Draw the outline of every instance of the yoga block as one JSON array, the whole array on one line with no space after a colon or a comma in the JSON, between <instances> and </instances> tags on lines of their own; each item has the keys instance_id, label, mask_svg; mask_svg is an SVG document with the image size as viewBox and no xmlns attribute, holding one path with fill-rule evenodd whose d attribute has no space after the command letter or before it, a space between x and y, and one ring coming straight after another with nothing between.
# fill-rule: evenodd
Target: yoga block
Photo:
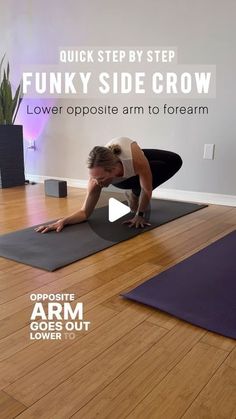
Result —
<instances>
[{"instance_id":1,"label":"yoga block","mask_svg":"<svg viewBox=\"0 0 236 419\"><path fill-rule=\"evenodd\" d=\"M50 196L62 198L60 197L66 197L67 195L67 182L65 181L61 181L54 179L47 179L49 180L45 180L44 184L45 188L45 195Z\"/></svg>"}]
</instances>

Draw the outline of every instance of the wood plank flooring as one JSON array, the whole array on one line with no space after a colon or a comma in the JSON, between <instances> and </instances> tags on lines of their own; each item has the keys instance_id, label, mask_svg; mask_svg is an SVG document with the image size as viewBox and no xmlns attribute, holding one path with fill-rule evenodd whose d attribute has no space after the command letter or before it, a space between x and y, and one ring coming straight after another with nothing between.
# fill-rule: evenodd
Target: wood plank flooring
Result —
<instances>
[{"instance_id":1,"label":"wood plank flooring","mask_svg":"<svg viewBox=\"0 0 236 419\"><path fill-rule=\"evenodd\" d=\"M236 341L207 331L149 307L126 300L119 296L120 292L131 289L155 274L177 263L236 228L236 207L210 205L206 208L103 251L52 273L0 258L0 418L19 418L92 419L96 418L163 419L236 419ZM61 199L45 197L42 184L0 190L0 230L2 234L60 217L76 210L81 205L86 191L70 187L68 197ZM86 318L91 324L89 331L77 332L74 340L48 341L29 340L29 323L33 304L30 299L30 293L76 293L76 302L83 301ZM104 204L107 194L99 203Z\"/></svg>"}]
</instances>

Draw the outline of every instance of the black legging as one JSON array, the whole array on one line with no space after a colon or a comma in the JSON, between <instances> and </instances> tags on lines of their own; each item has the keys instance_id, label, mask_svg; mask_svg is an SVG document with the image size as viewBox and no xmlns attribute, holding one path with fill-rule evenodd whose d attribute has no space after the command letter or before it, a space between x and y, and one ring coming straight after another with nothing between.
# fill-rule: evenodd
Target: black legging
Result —
<instances>
[{"instance_id":1,"label":"black legging","mask_svg":"<svg viewBox=\"0 0 236 419\"><path fill-rule=\"evenodd\" d=\"M147 159L148 159L152 174L152 188L153 190L157 187L169 179L179 170L182 165L182 161L181 157L177 154L173 152L163 150L153 149L143 149L143 151ZM136 196L140 196L141 188L138 175L136 175L113 185L119 188L124 189L131 189Z\"/></svg>"}]
</instances>

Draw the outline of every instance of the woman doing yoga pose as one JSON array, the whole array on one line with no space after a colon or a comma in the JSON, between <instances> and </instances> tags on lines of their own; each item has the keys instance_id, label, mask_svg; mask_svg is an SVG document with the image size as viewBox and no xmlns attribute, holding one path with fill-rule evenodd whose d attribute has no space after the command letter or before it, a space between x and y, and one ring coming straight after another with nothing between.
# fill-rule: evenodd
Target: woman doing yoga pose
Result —
<instances>
[{"instance_id":1,"label":"woman doing yoga pose","mask_svg":"<svg viewBox=\"0 0 236 419\"><path fill-rule=\"evenodd\" d=\"M131 227L143 227L150 224L145 219L145 212L147 209L154 189L169 179L179 170L182 165L182 160L180 156L173 152L155 149L141 149L137 142L126 137L122 137L113 139L103 147L101 146L95 146L89 154L88 161L89 174L90 174L86 197L81 209L69 216L63 218L52 224L39 226L34 230L43 233L53 230L60 232L65 225L79 223L87 220L92 213L98 201L102 188L112 184L118 188L130 190L126 195L131 211L134 213L132 218L126 222Z\"/></svg>"}]
</instances>

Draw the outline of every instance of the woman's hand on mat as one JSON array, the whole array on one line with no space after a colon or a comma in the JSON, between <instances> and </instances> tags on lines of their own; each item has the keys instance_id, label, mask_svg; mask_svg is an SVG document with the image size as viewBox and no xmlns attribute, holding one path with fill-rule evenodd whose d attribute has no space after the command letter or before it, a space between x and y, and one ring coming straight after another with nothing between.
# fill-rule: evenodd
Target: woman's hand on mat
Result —
<instances>
[{"instance_id":1,"label":"woman's hand on mat","mask_svg":"<svg viewBox=\"0 0 236 419\"><path fill-rule=\"evenodd\" d=\"M129 224L130 229L131 228L133 227L140 228L138 227L144 228L146 226L151 226L151 224L147 222L144 218L138 215L135 215L132 219L124 221L122 224Z\"/></svg>"},{"instance_id":2,"label":"woman's hand on mat","mask_svg":"<svg viewBox=\"0 0 236 419\"><path fill-rule=\"evenodd\" d=\"M43 225L36 228L35 229L36 232L45 233L51 231L56 230L56 232L60 232L63 228L65 224L63 219L61 219L56 222L48 225Z\"/></svg>"}]
</instances>

